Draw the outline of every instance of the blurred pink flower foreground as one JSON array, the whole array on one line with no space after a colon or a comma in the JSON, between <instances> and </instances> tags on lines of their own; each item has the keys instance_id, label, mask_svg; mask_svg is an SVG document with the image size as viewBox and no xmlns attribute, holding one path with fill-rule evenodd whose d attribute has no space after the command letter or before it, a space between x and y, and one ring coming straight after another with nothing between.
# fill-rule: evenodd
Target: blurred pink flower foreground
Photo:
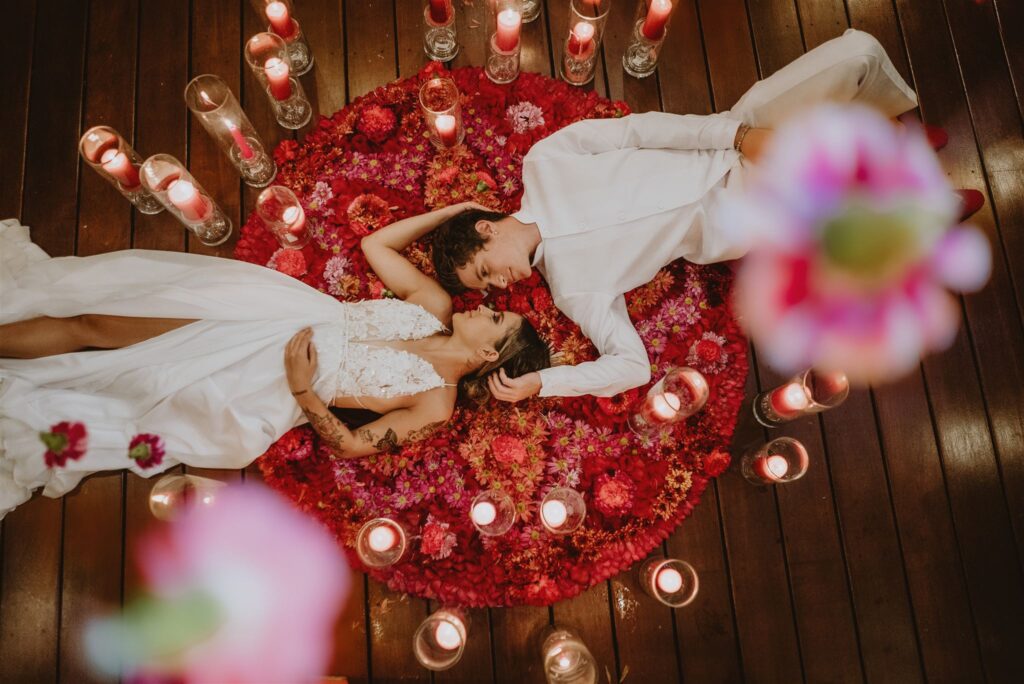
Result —
<instances>
[{"instance_id":1,"label":"blurred pink flower foreground","mask_svg":"<svg viewBox=\"0 0 1024 684\"><path fill-rule=\"evenodd\" d=\"M750 174L747 193L722 209L725 226L750 238L752 247L738 274L736 311L770 365L789 373L808 367L845 371L852 381L862 383L893 379L911 370L923 354L947 347L954 339L959 320L959 305L945 288L966 291L978 290L988 278L991 257L986 237L976 229L957 225L959 203L925 137L918 130L897 128L880 113L866 108L825 105L780 126L765 156Z\"/></svg>"},{"instance_id":2,"label":"blurred pink flower foreground","mask_svg":"<svg viewBox=\"0 0 1024 684\"><path fill-rule=\"evenodd\" d=\"M261 486L248 485L224 487L213 505L192 508L181 519L143 539L140 562L150 594L127 607L123 617L98 620L90 625L85 638L91 659L101 670L115 675L121 667L134 680L167 679L188 683L218 683L315 682L329 667L335 623L349 590L350 572L335 541L318 523L295 510L288 502Z\"/></svg>"}]
</instances>

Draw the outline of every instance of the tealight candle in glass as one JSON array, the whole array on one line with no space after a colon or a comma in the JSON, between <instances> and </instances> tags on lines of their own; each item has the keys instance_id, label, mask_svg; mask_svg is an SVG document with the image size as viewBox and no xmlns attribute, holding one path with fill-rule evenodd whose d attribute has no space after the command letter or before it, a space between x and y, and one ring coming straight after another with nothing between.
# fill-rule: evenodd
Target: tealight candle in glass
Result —
<instances>
[{"instance_id":1,"label":"tealight candle in glass","mask_svg":"<svg viewBox=\"0 0 1024 684\"><path fill-rule=\"evenodd\" d=\"M674 5L673 0L640 0L633 28L631 41L623 56L623 66L626 72L637 78L647 77L655 71L659 54L667 32L668 23Z\"/></svg>"},{"instance_id":2,"label":"tealight candle in glass","mask_svg":"<svg viewBox=\"0 0 1024 684\"><path fill-rule=\"evenodd\" d=\"M509 530L515 522L517 516L515 504L510 496L498 490L485 490L476 496L471 504L469 514L473 525L483 536L500 536Z\"/></svg>"},{"instance_id":3,"label":"tealight candle in glass","mask_svg":"<svg viewBox=\"0 0 1024 684\"><path fill-rule=\"evenodd\" d=\"M675 608L684 606L693 601L697 594L699 585L697 573L691 565L682 560L653 557L648 559L640 566L639 581L645 592L665 605Z\"/></svg>"},{"instance_id":4,"label":"tealight candle in glass","mask_svg":"<svg viewBox=\"0 0 1024 684\"><path fill-rule=\"evenodd\" d=\"M167 475L160 478L152 487L149 498L150 510L154 517L163 521L172 521L191 507L211 506L215 503L218 490L224 487L226 483L208 478L192 475Z\"/></svg>"},{"instance_id":5,"label":"tealight candle in glass","mask_svg":"<svg viewBox=\"0 0 1024 684\"><path fill-rule=\"evenodd\" d=\"M753 405L754 416L759 423L768 427L774 427L811 413L818 413L839 406L849 395L849 381L842 371L821 371L809 369L780 386L756 396Z\"/></svg>"},{"instance_id":6,"label":"tealight candle in glass","mask_svg":"<svg viewBox=\"0 0 1024 684\"><path fill-rule=\"evenodd\" d=\"M543 525L550 533L558 535L571 533L581 525L586 515L586 508L584 500L580 493L570 488L564 487L558 487L551 490L543 499L540 506L540 518Z\"/></svg>"},{"instance_id":7,"label":"tealight candle in glass","mask_svg":"<svg viewBox=\"0 0 1024 684\"><path fill-rule=\"evenodd\" d=\"M155 214L164 210L164 205L141 184L139 169L142 163L142 159L120 134L112 128L105 126L96 126L87 130L80 140L79 148L80 154L87 163L111 184L143 214Z\"/></svg>"},{"instance_id":8,"label":"tealight candle in glass","mask_svg":"<svg viewBox=\"0 0 1024 684\"><path fill-rule=\"evenodd\" d=\"M564 80L574 85L584 85L593 80L600 46L611 3L611 0L571 0L569 19L568 35L563 44L563 53L561 63L561 74Z\"/></svg>"},{"instance_id":9,"label":"tealight candle in glass","mask_svg":"<svg viewBox=\"0 0 1024 684\"><path fill-rule=\"evenodd\" d=\"M520 71L521 29L523 18L521 0L493 0L492 5L495 17L495 30L488 43L488 54L485 64L485 73L491 81L499 84L508 83L516 79Z\"/></svg>"},{"instance_id":10,"label":"tealight candle in glass","mask_svg":"<svg viewBox=\"0 0 1024 684\"><path fill-rule=\"evenodd\" d=\"M313 66L314 58L299 23L295 18L293 9L290 0L252 0L253 7L264 21L269 22L268 31L282 38L286 43L292 67L295 75L302 75L308 72Z\"/></svg>"},{"instance_id":11,"label":"tealight candle in glass","mask_svg":"<svg viewBox=\"0 0 1024 684\"><path fill-rule=\"evenodd\" d=\"M809 463L809 455L802 443L790 437L780 437L747 452L743 457L741 463L741 472L751 483L771 485L787 483L799 479L806 473Z\"/></svg>"},{"instance_id":12,"label":"tealight candle in glass","mask_svg":"<svg viewBox=\"0 0 1024 684\"><path fill-rule=\"evenodd\" d=\"M537 19L540 15L542 5L541 0L519 0L522 14L522 23L529 23Z\"/></svg>"},{"instance_id":13,"label":"tealight candle in glass","mask_svg":"<svg viewBox=\"0 0 1024 684\"><path fill-rule=\"evenodd\" d=\"M449 78L436 77L428 80L420 87L419 100L422 113L431 142L439 149L451 148L461 143L465 135L461 113L460 94L454 81Z\"/></svg>"},{"instance_id":14,"label":"tealight candle in glass","mask_svg":"<svg viewBox=\"0 0 1024 684\"><path fill-rule=\"evenodd\" d=\"M703 375L689 367L670 369L664 377L649 390L639 408L629 419L629 426L638 435L649 435L669 425L681 421L702 409L709 396L709 386Z\"/></svg>"},{"instance_id":15,"label":"tealight candle in glass","mask_svg":"<svg viewBox=\"0 0 1024 684\"><path fill-rule=\"evenodd\" d=\"M463 655L470 625L468 613L458 608L443 607L430 615L420 624L415 633L413 641L414 653L419 663L428 669L436 671L445 670L455 665Z\"/></svg>"},{"instance_id":16,"label":"tealight candle in glass","mask_svg":"<svg viewBox=\"0 0 1024 684\"><path fill-rule=\"evenodd\" d=\"M307 227L304 209L296 196L289 188L279 185L273 185L262 191L256 202L256 211L267 228L278 240L282 247L289 249L300 249L309 243L310 237Z\"/></svg>"},{"instance_id":17,"label":"tealight candle in glass","mask_svg":"<svg viewBox=\"0 0 1024 684\"><path fill-rule=\"evenodd\" d=\"M188 107L230 160L247 184L253 187L264 187L274 180L277 171L275 162L267 152L258 135L226 83L215 75L205 74L196 77L186 86L185 99Z\"/></svg>"},{"instance_id":18,"label":"tealight candle in glass","mask_svg":"<svg viewBox=\"0 0 1024 684\"><path fill-rule=\"evenodd\" d=\"M579 636L567 629L556 625L550 628L541 645L541 653L547 684L597 684L597 664L591 653Z\"/></svg>"},{"instance_id":19,"label":"tealight candle in glass","mask_svg":"<svg viewBox=\"0 0 1024 684\"><path fill-rule=\"evenodd\" d=\"M143 185L187 228L194 233L204 245L215 246L223 243L231 236L233 224L212 198L178 160L168 154L157 154L148 158L142 165L140 176Z\"/></svg>"},{"instance_id":20,"label":"tealight candle in glass","mask_svg":"<svg viewBox=\"0 0 1024 684\"><path fill-rule=\"evenodd\" d=\"M453 0L427 0L424 9L424 51L430 59L440 61L449 61L457 55L459 50Z\"/></svg>"},{"instance_id":21,"label":"tealight candle in glass","mask_svg":"<svg viewBox=\"0 0 1024 684\"><path fill-rule=\"evenodd\" d=\"M363 524L357 534L355 548L358 556L365 566L376 568L386 567L398 562L404 554L407 548L407 537L403 527L393 519L383 517L370 520Z\"/></svg>"},{"instance_id":22,"label":"tealight candle in glass","mask_svg":"<svg viewBox=\"0 0 1024 684\"><path fill-rule=\"evenodd\" d=\"M265 89L279 125L289 129L298 129L306 125L312 118L312 106L306 97L301 84L295 76L285 41L274 33L258 33L245 43L245 57L255 77Z\"/></svg>"}]
</instances>

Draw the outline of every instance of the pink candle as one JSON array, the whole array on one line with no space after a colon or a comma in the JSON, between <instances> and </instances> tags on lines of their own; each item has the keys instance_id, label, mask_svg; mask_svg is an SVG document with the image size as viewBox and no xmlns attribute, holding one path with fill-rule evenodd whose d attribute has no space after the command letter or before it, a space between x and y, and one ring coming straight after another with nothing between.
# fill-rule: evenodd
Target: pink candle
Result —
<instances>
[{"instance_id":1,"label":"pink candle","mask_svg":"<svg viewBox=\"0 0 1024 684\"><path fill-rule=\"evenodd\" d=\"M497 511L495 506L491 503L487 501L481 501L474 506L472 510L472 519L477 525L486 526L494 522L497 516Z\"/></svg>"},{"instance_id":2,"label":"pink candle","mask_svg":"<svg viewBox=\"0 0 1024 684\"><path fill-rule=\"evenodd\" d=\"M648 40L657 41L662 39L664 35L666 25L673 7L671 0L650 0L648 4L647 12L641 29L643 34Z\"/></svg>"},{"instance_id":3,"label":"pink candle","mask_svg":"<svg viewBox=\"0 0 1024 684\"><path fill-rule=\"evenodd\" d=\"M101 164L103 169L117 180L124 188L129 190L138 187L140 183L138 171L126 155L115 148L110 148L103 152L101 156Z\"/></svg>"},{"instance_id":4,"label":"pink candle","mask_svg":"<svg viewBox=\"0 0 1024 684\"><path fill-rule=\"evenodd\" d=\"M441 142L446 147L452 147L456 145L458 140L456 119L453 115L443 114L437 117L434 124Z\"/></svg>"},{"instance_id":5,"label":"pink candle","mask_svg":"<svg viewBox=\"0 0 1024 684\"><path fill-rule=\"evenodd\" d=\"M435 642L442 648L446 650L456 650L462 644L462 639L457 628L448 621L440 621L435 629Z\"/></svg>"},{"instance_id":6,"label":"pink candle","mask_svg":"<svg viewBox=\"0 0 1024 684\"><path fill-rule=\"evenodd\" d=\"M594 25L584 21L581 21L576 24L570 33L568 44L568 49L570 53L578 57L582 57L588 54L593 50L594 44L595 29Z\"/></svg>"},{"instance_id":7,"label":"pink candle","mask_svg":"<svg viewBox=\"0 0 1024 684\"><path fill-rule=\"evenodd\" d=\"M254 152L246 139L238 127L232 122L228 120L227 126L234 140L239 149L241 157L246 160L252 159L254 155Z\"/></svg>"},{"instance_id":8,"label":"pink candle","mask_svg":"<svg viewBox=\"0 0 1024 684\"><path fill-rule=\"evenodd\" d=\"M503 52L511 52L515 50L519 43L522 19L520 12L514 9L505 9L497 14L496 44L499 50Z\"/></svg>"},{"instance_id":9,"label":"pink candle","mask_svg":"<svg viewBox=\"0 0 1024 684\"><path fill-rule=\"evenodd\" d=\"M293 235L301 235L304 230L305 224L305 217L303 209L298 206L290 206L283 211L282 216L285 222L288 223L288 232Z\"/></svg>"},{"instance_id":10,"label":"pink candle","mask_svg":"<svg viewBox=\"0 0 1024 684\"><path fill-rule=\"evenodd\" d=\"M676 394L669 392L665 392L667 393L655 395L651 398L651 405L650 407L652 416L661 421L669 421L674 419L678 413L681 407L681 400Z\"/></svg>"},{"instance_id":11,"label":"pink candle","mask_svg":"<svg viewBox=\"0 0 1024 684\"><path fill-rule=\"evenodd\" d=\"M289 99L292 94L292 89L289 76L289 67L287 63L276 57L272 57L266 61L264 71L267 78L272 96L279 101L283 101Z\"/></svg>"},{"instance_id":12,"label":"pink candle","mask_svg":"<svg viewBox=\"0 0 1024 684\"><path fill-rule=\"evenodd\" d=\"M568 511L566 506L562 501L552 500L544 503L542 507L542 515L546 524L550 527L557 528L565 524L568 517Z\"/></svg>"},{"instance_id":13,"label":"pink candle","mask_svg":"<svg viewBox=\"0 0 1024 684\"><path fill-rule=\"evenodd\" d=\"M397 534L391 527L384 525L379 525L371 530L368 536L368 544L373 551L380 552L384 552L390 550L397 544L398 540Z\"/></svg>"},{"instance_id":14,"label":"pink candle","mask_svg":"<svg viewBox=\"0 0 1024 684\"><path fill-rule=\"evenodd\" d=\"M776 482L781 481L787 473L789 469L789 463L785 457L778 455L773 455L768 457L760 456L754 463L754 469L756 473L767 481Z\"/></svg>"},{"instance_id":15,"label":"pink candle","mask_svg":"<svg viewBox=\"0 0 1024 684\"><path fill-rule=\"evenodd\" d=\"M289 38L294 32L294 24L289 14L287 5L283 2L276 1L268 4L265 9L266 15L274 32L282 38Z\"/></svg>"},{"instance_id":16,"label":"pink candle","mask_svg":"<svg viewBox=\"0 0 1024 684\"><path fill-rule=\"evenodd\" d=\"M656 573L656 582L658 589L667 594L673 594L679 591L683 585L683 578L681 573L676 569L669 567L664 567Z\"/></svg>"},{"instance_id":17,"label":"pink candle","mask_svg":"<svg viewBox=\"0 0 1024 684\"><path fill-rule=\"evenodd\" d=\"M429 0L429 7L430 20L436 24L445 24L449 21L450 13L450 0Z\"/></svg>"},{"instance_id":18,"label":"pink candle","mask_svg":"<svg viewBox=\"0 0 1024 684\"><path fill-rule=\"evenodd\" d=\"M210 203L196 189L189 181L179 179L172 182L168 189L168 199L182 214L186 220L197 222L205 219L211 211Z\"/></svg>"},{"instance_id":19,"label":"pink candle","mask_svg":"<svg viewBox=\"0 0 1024 684\"><path fill-rule=\"evenodd\" d=\"M780 418L786 419L795 418L809 406L809 399L807 394L801 385L794 382L782 386L771 392L769 396L769 401L772 408Z\"/></svg>"}]
</instances>

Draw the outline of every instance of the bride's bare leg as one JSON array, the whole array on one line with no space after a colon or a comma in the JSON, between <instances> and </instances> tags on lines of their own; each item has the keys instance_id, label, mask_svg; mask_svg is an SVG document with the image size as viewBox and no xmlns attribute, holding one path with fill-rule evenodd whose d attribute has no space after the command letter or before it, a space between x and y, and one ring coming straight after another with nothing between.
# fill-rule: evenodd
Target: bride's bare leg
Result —
<instances>
[{"instance_id":1,"label":"bride's bare leg","mask_svg":"<svg viewBox=\"0 0 1024 684\"><path fill-rule=\"evenodd\" d=\"M28 359L89 349L114 349L128 346L160 335L192 322L188 319L128 317L92 314L65 318L39 317L0 326L0 357Z\"/></svg>"}]
</instances>

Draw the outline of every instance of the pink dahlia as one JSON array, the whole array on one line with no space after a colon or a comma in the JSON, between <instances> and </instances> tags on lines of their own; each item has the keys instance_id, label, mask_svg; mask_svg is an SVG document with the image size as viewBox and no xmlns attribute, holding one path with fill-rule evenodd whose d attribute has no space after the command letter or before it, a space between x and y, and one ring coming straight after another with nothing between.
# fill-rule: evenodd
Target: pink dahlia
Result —
<instances>
[{"instance_id":1,"label":"pink dahlia","mask_svg":"<svg viewBox=\"0 0 1024 684\"><path fill-rule=\"evenodd\" d=\"M531 102L524 101L510 106L506 109L506 118L515 133L522 134L545 125L545 120L542 109Z\"/></svg>"},{"instance_id":2,"label":"pink dahlia","mask_svg":"<svg viewBox=\"0 0 1024 684\"><path fill-rule=\"evenodd\" d=\"M915 367L922 354L947 347L954 339L959 320L958 306L946 288L968 291L980 288L988 278L991 257L985 237L976 229L957 225L958 201L922 132L896 128L880 113L863 107L824 105L779 127L764 157L750 175L747 191L722 206L723 227L745 235L752 247L737 276L737 308L747 329L772 366L789 373L809 366L844 370L851 380L861 383L893 379Z\"/></svg>"},{"instance_id":3,"label":"pink dahlia","mask_svg":"<svg viewBox=\"0 0 1024 684\"><path fill-rule=\"evenodd\" d=\"M347 214L352 231L358 235L365 235L390 223L394 218L387 201L374 194L365 193L357 196L349 205L347 209Z\"/></svg>"},{"instance_id":4,"label":"pink dahlia","mask_svg":"<svg viewBox=\"0 0 1024 684\"><path fill-rule=\"evenodd\" d=\"M397 119L395 114L391 109L377 105L371 105L363 110L355 128L373 142L380 143L387 139L395 130Z\"/></svg>"},{"instance_id":5,"label":"pink dahlia","mask_svg":"<svg viewBox=\"0 0 1024 684\"><path fill-rule=\"evenodd\" d=\"M635 485L632 479L626 474L618 471L615 475L603 474L597 478L593 487L595 506L600 512L609 517L617 517L628 513L632 508L635 490Z\"/></svg>"},{"instance_id":6,"label":"pink dahlia","mask_svg":"<svg viewBox=\"0 0 1024 684\"><path fill-rule=\"evenodd\" d=\"M150 468L162 463L165 451L162 439L158 435L147 433L142 433L134 436L130 442L128 454L129 458L136 460L137 464L140 468Z\"/></svg>"},{"instance_id":7,"label":"pink dahlia","mask_svg":"<svg viewBox=\"0 0 1024 684\"><path fill-rule=\"evenodd\" d=\"M63 467L68 460L78 460L86 454L88 433L84 423L63 421L49 427L49 431L39 433L39 438L47 448L44 454L44 461L48 467Z\"/></svg>"},{"instance_id":8,"label":"pink dahlia","mask_svg":"<svg viewBox=\"0 0 1024 684\"><path fill-rule=\"evenodd\" d=\"M512 463L521 464L526 460L528 454L525 446L522 441L515 437L508 435L500 435L492 440L491 445L492 453L497 461L504 464Z\"/></svg>"},{"instance_id":9,"label":"pink dahlia","mask_svg":"<svg viewBox=\"0 0 1024 684\"><path fill-rule=\"evenodd\" d=\"M436 519L430 514L422 529L421 552L437 560L444 559L450 555L456 544L456 535L449 531L450 524Z\"/></svg>"}]
</instances>

